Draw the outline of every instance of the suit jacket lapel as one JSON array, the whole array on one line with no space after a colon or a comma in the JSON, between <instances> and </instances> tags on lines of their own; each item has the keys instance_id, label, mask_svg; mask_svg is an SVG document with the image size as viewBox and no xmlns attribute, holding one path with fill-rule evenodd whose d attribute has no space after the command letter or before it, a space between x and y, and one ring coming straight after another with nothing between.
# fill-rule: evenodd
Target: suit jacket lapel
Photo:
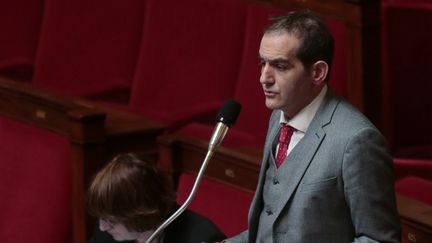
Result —
<instances>
[{"instance_id":1,"label":"suit jacket lapel","mask_svg":"<svg viewBox=\"0 0 432 243\"><path fill-rule=\"evenodd\" d=\"M282 180L282 187L286 192L283 198L282 197L275 213L279 216L285 205L287 205L289 200L302 179L305 173L326 135L325 131L323 128L330 123L334 111L339 101L329 89L323 102L314 117L305 135L302 139L285 159L284 164L279 169L277 173L285 176L287 180Z\"/></svg>"}]
</instances>

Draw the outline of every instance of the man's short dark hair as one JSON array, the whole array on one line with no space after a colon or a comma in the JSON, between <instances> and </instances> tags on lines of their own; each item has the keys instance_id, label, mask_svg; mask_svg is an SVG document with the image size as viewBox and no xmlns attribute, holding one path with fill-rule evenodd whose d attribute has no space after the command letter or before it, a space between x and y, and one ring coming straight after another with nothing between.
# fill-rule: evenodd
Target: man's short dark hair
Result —
<instances>
[{"instance_id":1,"label":"man's short dark hair","mask_svg":"<svg viewBox=\"0 0 432 243\"><path fill-rule=\"evenodd\" d=\"M266 28L265 33L284 32L295 35L300 39L301 43L299 48L295 54L307 69L311 67L311 65L317 61L322 60L328 64L330 69L332 63L334 48L334 39L331 33L324 23L323 20L309 10L297 11L282 15L276 15L271 18L271 24Z\"/></svg>"}]
</instances>

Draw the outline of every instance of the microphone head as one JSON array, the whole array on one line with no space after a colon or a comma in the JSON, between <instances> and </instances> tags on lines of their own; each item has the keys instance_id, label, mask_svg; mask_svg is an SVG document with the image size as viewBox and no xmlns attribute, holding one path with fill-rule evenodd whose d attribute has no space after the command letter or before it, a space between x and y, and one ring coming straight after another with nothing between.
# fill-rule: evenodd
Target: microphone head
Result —
<instances>
[{"instance_id":1,"label":"microphone head","mask_svg":"<svg viewBox=\"0 0 432 243\"><path fill-rule=\"evenodd\" d=\"M225 100L223 105L219 111L216 118L216 122L221 122L230 127L235 123L238 116L241 110L241 104L236 101L232 99L227 99L229 100Z\"/></svg>"}]
</instances>

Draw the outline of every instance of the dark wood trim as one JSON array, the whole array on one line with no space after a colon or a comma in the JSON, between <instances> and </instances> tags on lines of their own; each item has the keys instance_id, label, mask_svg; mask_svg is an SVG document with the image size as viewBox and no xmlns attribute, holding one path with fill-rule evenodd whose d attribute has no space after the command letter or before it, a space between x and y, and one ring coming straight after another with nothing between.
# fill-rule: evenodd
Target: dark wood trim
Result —
<instances>
[{"instance_id":1,"label":"dark wood trim","mask_svg":"<svg viewBox=\"0 0 432 243\"><path fill-rule=\"evenodd\" d=\"M259 150L244 148L240 148L236 150L220 147L215 151L207 168L205 173L205 177L219 182L224 183L245 191L254 192L256 187L262 156ZM197 174L205 157L208 147L208 143L197 139L184 137L173 135L160 136L158 140L160 154L159 155L159 166L165 172L173 175L174 187L181 172L188 172L192 174Z\"/></svg>"},{"instance_id":2,"label":"dark wood trim","mask_svg":"<svg viewBox=\"0 0 432 243\"><path fill-rule=\"evenodd\" d=\"M414 242L421 243L432 242L432 205L428 205L424 203L399 195L398 195L397 199L399 214L401 219L402 227L402 243L409 243Z\"/></svg>"}]
</instances>

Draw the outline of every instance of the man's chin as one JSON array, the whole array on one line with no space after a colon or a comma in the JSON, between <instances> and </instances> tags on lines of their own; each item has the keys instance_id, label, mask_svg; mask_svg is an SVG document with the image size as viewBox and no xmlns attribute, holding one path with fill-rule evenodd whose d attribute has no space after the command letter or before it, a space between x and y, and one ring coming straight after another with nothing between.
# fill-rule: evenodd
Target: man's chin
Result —
<instances>
[{"instance_id":1,"label":"man's chin","mask_svg":"<svg viewBox=\"0 0 432 243\"><path fill-rule=\"evenodd\" d=\"M280 109L280 108L279 104L278 104L272 100L266 100L265 104L267 108L272 110L279 109Z\"/></svg>"}]
</instances>

